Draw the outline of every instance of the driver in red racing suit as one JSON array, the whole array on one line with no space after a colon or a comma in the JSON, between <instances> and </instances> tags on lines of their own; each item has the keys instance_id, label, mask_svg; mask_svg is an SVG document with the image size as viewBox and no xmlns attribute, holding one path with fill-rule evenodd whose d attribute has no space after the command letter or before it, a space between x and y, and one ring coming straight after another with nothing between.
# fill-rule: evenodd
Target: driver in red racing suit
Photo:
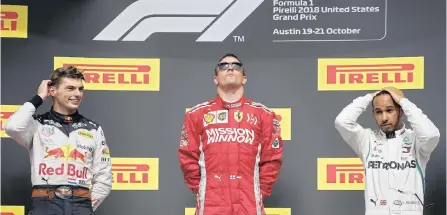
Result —
<instances>
[{"instance_id":1,"label":"driver in red racing suit","mask_svg":"<svg viewBox=\"0 0 447 215\"><path fill-rule=\"evenodd\" d=\"M178 153L181 169L184 175L185 182L197 197L195 215L265 215L263 200L271 194L274 185L278 178L282 164L283 143L280 134L280 126L279 121L275 113L263 105L252 101L242 96L242 86L246 80L241 63L235 55L229 54L222 58L217 67L215 80L218 84L218 94L216 98L195 106L186 113L182 129ZM236 93L226 94L227 86L232 86Z\"/></svg>"}]
</instances>

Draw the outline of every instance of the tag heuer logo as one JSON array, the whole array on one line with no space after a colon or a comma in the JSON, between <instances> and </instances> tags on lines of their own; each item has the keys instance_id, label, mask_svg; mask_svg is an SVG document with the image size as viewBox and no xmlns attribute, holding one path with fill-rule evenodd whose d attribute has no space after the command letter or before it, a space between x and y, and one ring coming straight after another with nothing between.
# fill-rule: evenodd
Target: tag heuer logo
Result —
<instances>
[{"instance_id":1,"label":"tag heuer logo","mask_svg":"<svg viewBox=\"0 0 447 215\"><path fill-rule=\"evenodd\" d=\"M277 137L273 142L272 144L272 148L279 148L279 141Z\"/></svg>"}]
</instances>

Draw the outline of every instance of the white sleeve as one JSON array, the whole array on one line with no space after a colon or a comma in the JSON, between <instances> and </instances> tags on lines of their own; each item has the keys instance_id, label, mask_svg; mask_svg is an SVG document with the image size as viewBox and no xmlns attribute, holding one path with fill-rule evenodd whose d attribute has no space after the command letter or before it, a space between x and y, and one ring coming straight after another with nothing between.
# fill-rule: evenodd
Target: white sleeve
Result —
<instances>
[{"instance_id":1,"label":"white sleeve","mask_svg":"<svg viewBox=\"0 0 447 215\"><path fill-rule=\"evenodd\" d=\"M96 210L98 207L105 199L109 194L111 192L113 179L112 172L111 160L110 151L106 142L105 136L101 126L98 127L96 138L96 146L94 154L93 166L92 193L92 200L97 200L96 204L93 205L93 210Z\"/></svg>"},{"instance_id":2,"label":"white sleeve","mask_svg":"<svg viewBox=\"0 0 447 215\"><path fill-rule=\"evenodd\" d=\"M36 133L38 123L33 117L36 111L36 107L30 102L26 102L13 114L9 118L6 122L4 127L5 133L18 143L28 149L32 148L32 142L35 131Z\"/></svg>"},{"instance_id":3,"label":"white sleeve","mask_svg":"<svg viewBox=\"0 0 447 215\"><path fill-rule=\"evenodd\" d=\"M365 149L368 143L368 137L367 130L357 123L358 117L366 110L368 105L372 102L373 96L369 94L365 95L366 96L356 98L355 100L343 109L335 119L335 127L338 131L343 139L354 151L360 158L363 158L364 153L366 149Z\"/></svg>"},{"instance_id":4,"label":"white sleeve","mask_svg":"<svg viewBox=\"0 0 447 215\"><path fill-rule=\"evenodd\" d=\"M400 100L400 104L407 119L414 131L416 136L415 149L419 152L426 157L429 157L430 155L438 145L440 137L440 133L438 129L428 117L416 105L411 102L406 98Z\"/></svg>"}]
</instances>

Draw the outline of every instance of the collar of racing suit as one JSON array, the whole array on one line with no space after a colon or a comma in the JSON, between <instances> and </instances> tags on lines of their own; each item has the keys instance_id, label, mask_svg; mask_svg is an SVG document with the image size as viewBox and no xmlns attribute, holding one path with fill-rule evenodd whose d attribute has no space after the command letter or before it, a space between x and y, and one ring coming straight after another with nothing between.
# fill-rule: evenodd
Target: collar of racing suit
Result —
<instances>
[{"instance_id":1,"label":"collar of racing suit","mask_svg":"<svg viewBox=\"0 0 447 215\"><path fill-rule=\"evenodd\" d=\"M218 105L227 109L235 108L239 108L245 101L246 99L242 96L238 101L232 102L227 102L222 99L219 95L217 95L216 100L216 102Z\"/></svg>"},{"instance_id":2,"label":"collar of racing suit","mask_svg":"<svg viewBox=\"0 0 447 215\"><path fill-rule=\"evenodd\" d=\"M380 133L381 134L387 138L388 139L392 139L396 137L396 133L399 136L405 133L405 123L403 123L402 128L388 133L383 132L381 129L379 129Z\"/></svg>"},{"instance_id":3,"label":"collar of racing suit","mask_svg":"<svg viewBox=\"0 0 447 215\"><path fill-rule=\"evenodd\" d=\"M55 111L53 107L52 106L50 112L50 117L54 120L60 123L70 123L79 121L81 119L81 115L77 111L74 113L70 115L64 115Z\"/></svg>"}]
</instances>

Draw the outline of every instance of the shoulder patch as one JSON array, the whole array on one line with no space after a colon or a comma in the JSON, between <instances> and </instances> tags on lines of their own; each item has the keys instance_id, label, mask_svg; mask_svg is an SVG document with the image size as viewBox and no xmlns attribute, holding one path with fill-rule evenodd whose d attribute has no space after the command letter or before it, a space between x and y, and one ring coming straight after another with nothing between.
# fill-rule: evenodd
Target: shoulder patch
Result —
<instances>
[{"instance_id":1,"label":"shoulder patch","mask_svg":"<svg viewBox=\"0 0 447 215\"><path fill-rule=\"evenodd\" d=\"M37 121L42 124L43 124L44 120L49 118L49 112L45 112L47 113L40 114L36 114L32 115L33 119Z\"/></svg>"},{"instance_id":2,"label":"shoulder patch","mask_svg":"<svg viewBox=\"0 0 447 215\"><path fill-rule=\"evenodd\" d=\"M273 111L271 109L264 105L260 103L256 102L252 102L251 105L251 106L259 108L261 108L265 111L269 113L273 113Z\"/></svg>"},{"instance_id":3,"label":"shoulder patch","mask_svg":"<svg viewBox=\"0 0 447 215\"><path fill-rule=\"evenodd\" d=\"M96 122L89 119L82 115L82 122L86 124L87 125L87 129L90 130L93 128L94 129L98 129L98 128L100 125Z\"/></svg>"},{"instance_id":4,"label":"shoulder patch","mask_svg":"<svg viewBox=\"0 0 447 215\"><path fill-rule=\"evenodd\" d=\"M196 105L191 108L190 109L188 112L189 113L196 111L196 110L201 108L204 107L208 106L210 103L209 101L205 101L207 102L203 102Z\"/></svg>"}]
</instances>

